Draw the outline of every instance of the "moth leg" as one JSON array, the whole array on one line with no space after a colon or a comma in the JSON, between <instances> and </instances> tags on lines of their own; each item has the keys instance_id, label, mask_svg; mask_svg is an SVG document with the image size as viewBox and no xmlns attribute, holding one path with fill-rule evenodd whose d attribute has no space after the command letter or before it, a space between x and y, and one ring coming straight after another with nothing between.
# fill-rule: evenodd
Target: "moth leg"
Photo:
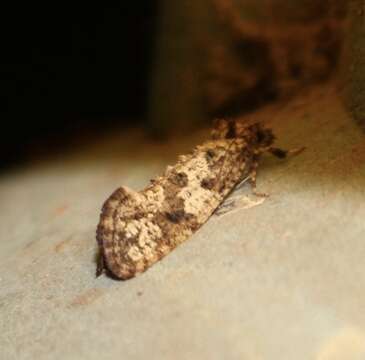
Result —
<instances>
[{"instance_id":1,"label":"moth leg","mask_svg":"<svg viewBox=\"0 0 365 360\"><path fill-rule=\"evenodd\" d=\"M288 155L292 155L294 156L299 154L306 149L304 148L306 147L302 147L289 150L284 150L279 148L271 147L268 151L277 158L282 159L286 158Z\"/></svg>"},{"instance_id":2,"label":"moth leg","mask_svg":"<svg viewBox=\"0 0 365 360\"><path fill-rule=\"evenodd\" d=\"M235 208L236 204L236 203L235 199L228 199L225 201L216 209L215 214L215 215L219 216L231 211Z\"/></svg>"},{"instance_id":3,"label":"moth leg","mask_svg":"<svg viewBox=\"0 0 365 360\"><path fill-rule=\"evenodd\" d=\"M263 198L269 197L269 194L257 191L256 180L256 171L252 178L249 179L250 184L252 189L252 193L256 196L259 197L265 197Z\"/></svg>"},{"instance_id":4,"label":"moth leg","mask_svg":"<svg viewBox=\"0 0 365 360\"><path fill-rule=\"evenodd\" d=\"M237 190L243 187L244 184L248 181L250 184L252 189L252 193L257 196L260 197L268 197L269 195L265 193L262 193L257 191L256 180L258 164L258 162L259 161L255 160L252 165L252 168L250 174L239 183L235 188Z\"/></svg>"},{"instance_id":5,"label":"moth leg","mask_svg":"<svg viewBox=\"0 0 365 360\"><path fill-rule=\"evenodd\" d=\"M250 179L250 175L245 178L239 183L238 184L235 188L235 190L241 189L248 180Z\"/></svg>"},{"instance_id":6,"label":"moth leg","mask_svg":"<svg viewBox=\"0 0 365 360\"><path fill-rule=\"evenodd\" d=\"M241 199L248 198L244 195L236 195L238 196L231 197L225 200L216 210L214 214L218 216L222 216L224 215L240 208L240 202L243 200ZM261 193L256 190L256 172L257 165L255 169L251 171L250 175L243 180L237 185L235 189L237 189L237 187L242 187L243 184L247 181L249 181L252 188L252 193L256 196L261 198L265 198L269 196L269 195L265 193ZM259 199L259 203L261 203L260 201Z\"/></svg>"},{"instance_id":7,"label":"moth leg","mask_svg":"<svg viewBox=\"0 0 365 360\"><path fill-rule=\"evenodd\" d=\"M268 197L269 195L270 194L262 193L257 191L256 180L258 164L258 161L254 161L252 165L252 168L248 180L250 184L252 189L252 193L256 196L261 197Z\"/></svg>"}]
</instances>

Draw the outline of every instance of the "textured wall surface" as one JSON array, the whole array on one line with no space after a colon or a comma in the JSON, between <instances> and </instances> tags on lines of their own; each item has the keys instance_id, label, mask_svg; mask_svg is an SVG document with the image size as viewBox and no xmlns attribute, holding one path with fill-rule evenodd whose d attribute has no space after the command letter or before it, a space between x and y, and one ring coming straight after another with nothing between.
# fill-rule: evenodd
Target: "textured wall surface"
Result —
<instances>
[{"instance_id":1,"label":"textured wall surface","mask_svg":"<svg viewBox=\"0 0 365 360\"><path fill-rule=\"evenodd\" d=\"M242 0L204 0L197 2L186 0L178 2L163 1L158 33L153 75L150 90L150 121L152 126L161 131L171 129L175 130L185 129L208 120L215 116L231 116L251 111L275 99L294 95L304 87L314 83L327 80L332 74L336 67L342 44L342 31L346 16L346 2L339 0L324 1L310 0L268 0L264 1Z\"/></svg>"},{"instance_id":2,"label":"textured wall surface","mask_svg":"<svg viewBox=\"0 0 365 360\"><path fill-rule=\"evenodd\" d=\"M306 145L306 152L283 162L265 155L258 176L258 190L270 193L264 202L250 195L252 202L220 217L214 216L192 238L147 272L133 280L122 282L105 277L95 278L95 231L101 205L108 195L121 184L139 189L174 160L179 153L189 151L194 143L200 142L204 134L158 144L149 143L141 133L115 134L102 138L94 144L42 163L37 163L0 176L0 356L1 360L50 359L128 359L132 360L159 359L205 359L356 360L365 358L365 247L364 243L365 193L365 146L363 134L347 115L335 91L327 86L302 95L290 103L273 106L255 114L256 120L266 120L278 136L278 145L289 148ZM250 194L246 186L242 194Z\"/></svg>"}]
</instances>

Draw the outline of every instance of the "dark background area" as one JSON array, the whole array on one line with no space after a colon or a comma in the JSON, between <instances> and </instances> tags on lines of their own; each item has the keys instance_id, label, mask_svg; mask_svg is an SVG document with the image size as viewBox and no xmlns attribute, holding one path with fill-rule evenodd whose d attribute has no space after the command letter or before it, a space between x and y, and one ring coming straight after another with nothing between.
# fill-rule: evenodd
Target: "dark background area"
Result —
<instances>
[{"instance_id":1,"label":"dark background area","mask_svg":"<svg viewBox=\"0 0 365 360\"><path fill-rule=\"evenodd\" d=\"M47 152L60 146L81 133L95 133L111 126L128 126L145 119L149 76L154 45L154 38L158 8L157 1L138 0L130 2L119 0L94 3L86 1L64 2L12 2L2 9L1 14L2 54L1 59L1 97L4 102L1 117L2 131L1 129L0 160L2 165L16 163L27 158L32 152L47 149Z\"/></svg>"}]
</instances>

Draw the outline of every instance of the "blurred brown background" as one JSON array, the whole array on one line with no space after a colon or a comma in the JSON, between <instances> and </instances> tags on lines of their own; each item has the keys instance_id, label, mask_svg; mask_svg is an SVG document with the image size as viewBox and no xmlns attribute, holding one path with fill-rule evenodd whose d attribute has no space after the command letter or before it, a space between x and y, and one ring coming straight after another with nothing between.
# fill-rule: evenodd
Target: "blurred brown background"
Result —
<instances>
[{"instance_id":1,"label":"blurred brown background","mask_svg":"<svg viewBox=\"0 0 365 360\"><path fill-rule=\"evenodd\" d=\"M304 88L331 79L336 72L343 56L344 43L352 44L362 37L362 27L354 22L350 32L346 25L361 12L362 1L268 0L210 0L173 2L165 0L145 1L139 0L131 2L115 1L95 4L83 1L58 3L44 2L4 5L2 22L1 93L4 103L1 116L3 126L0 144L0 163L9 165L25 160L34 154L47 153L98 135L101 131L132 126L143 126L159 138L172 131L179 133L209 123L215 116L239 116L279 99L289 99ZM359 53L356 77L351 76L350 66L342 66L349 85L351 100L358 96L362 71L361 57ZM356 106L362 103L362 96L356 98ZM350 55L347 64L356 56Z\"/></svg>"}]
</instances>

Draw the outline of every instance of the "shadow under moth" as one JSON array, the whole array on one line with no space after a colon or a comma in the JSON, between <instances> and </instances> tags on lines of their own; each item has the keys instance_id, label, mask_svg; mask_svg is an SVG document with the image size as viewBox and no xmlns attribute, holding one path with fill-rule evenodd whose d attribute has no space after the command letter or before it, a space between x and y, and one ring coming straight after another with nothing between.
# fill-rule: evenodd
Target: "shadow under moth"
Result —
<instances>
[{"instance_id":1,"label":"shadow under moth","mask_svg":"<svg viewBox=\"0 0 365 360\"><path fill-rule=\"evenodd\" d=\"M97 231L97 240L99 251L97 277L106 269L107 274L120 279L129 279L144 271L168 254L177 246L188 239L198 228L202 226L240 182L249 178L255 191L256 171L261 154L267 151L282 159L289 152L273 147L275 137L270 129L265 128L259 123L247 125L231 120L217 120L210 139L197 147L189 154L180 156L176 165L168 167L163 175L152 180L150 185L138 193L126 187L119 187L106 201L103 206Z\"/></svg>"}]
</instances>

